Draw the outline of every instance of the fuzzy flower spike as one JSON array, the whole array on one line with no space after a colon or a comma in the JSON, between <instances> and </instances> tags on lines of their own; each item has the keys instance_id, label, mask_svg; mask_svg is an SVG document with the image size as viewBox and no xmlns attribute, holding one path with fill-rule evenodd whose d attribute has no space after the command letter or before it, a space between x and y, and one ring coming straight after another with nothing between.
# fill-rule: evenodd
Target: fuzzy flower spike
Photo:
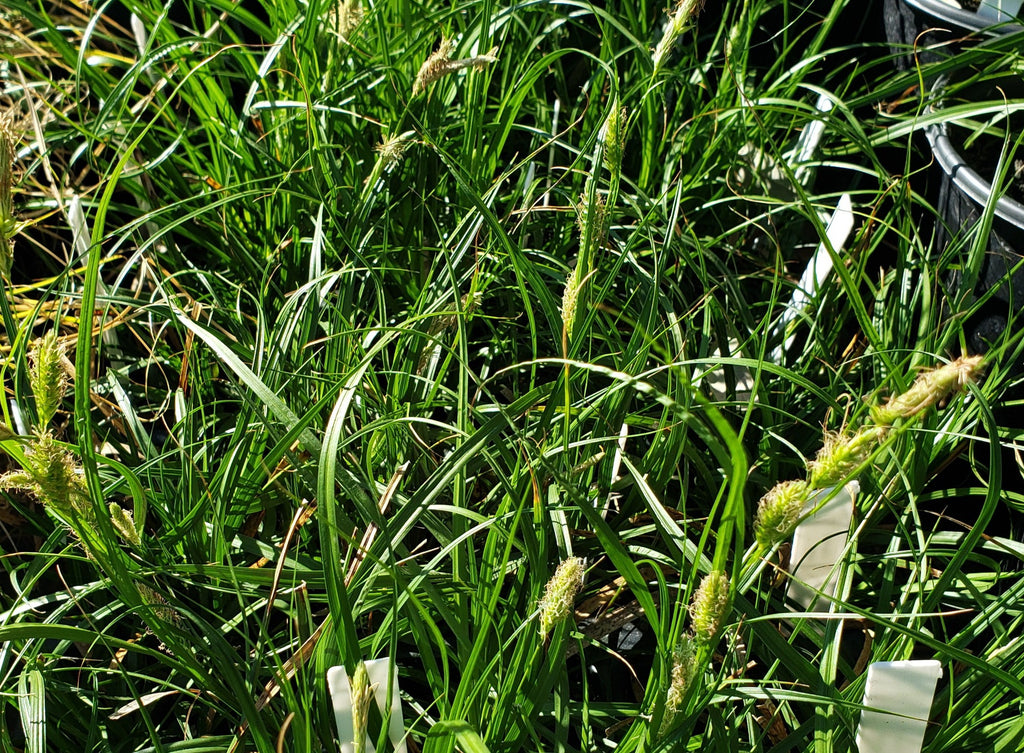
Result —
<instances>
[{"instance_id":1,"label":"fuzzy flower spike","mask_svg":"<svg viewBox=\"0 0 1024 753\"><path fill-rule=\"evenodd\" d=\"M965 388L968 384L977 382L983 370L983 356L963 356L952 362L923 373L919 376L910 389L900 395L890 399L887 403L872 410L872 417L879 426L891 426L897 419L914 417L948 398L954 391Z\"/></svg>"},{"instance_id":2,"label":"fuzzy flower spike","mask_svg":"<svg viewBox=\"0 0 1024 753\"><path fill-rule=\"evenodd\" d=\"M35 399L40 430L45 430L54 418L67 391L67 380L62 361L66 353L55 329L50 331L39 340L29 354L31 367L29 371L30 383Z\"/></svg>"},{"instance_id":3,"label":"fuzzy flower spike","mask_svg":"<svg viewBox=\"0 0 1024 753\"><path fill-rule=\"evenodd\" d=\"M663 736L670 730L683 708L683 702L697 672L697 647L693 638L686 634L679 641L673 651L669 688L666 697L666 705L659 736Z\"/></svg>"},{"instance_id":4,"label":"fuzzy flower spike","mask_svg":"<svg viewBox=\"0 0 1024 753\"><path fill-rule=\"evenodd\" d=\"M691 624L695 639L699 644L711 645L725 621L732 604L730 579L723 571L711 571L702 581L693 597L690 608Z\"/></svg>"},{"instance_id":5,"label":"fuzzy flower spike","mask_svg":"<svg viewBox=\"0 0 1024 753\"><path fill-rule=\"evenodd\" d=\"M818 452L814 460L807 464L809 485L814 489L824 489L840 485L853 476L857 470L868 458L884 437L886 430L882 427L868 425L852 435L827 432L823 446Z\"/></svg>"},{"instance_id":6,"label":"fuzzy flower spike","mask_svg":"<svg viewBox=\"0 0 1024 753\"><path fill-rule=\"evenodd\" d=\"M367 749L367 735L370 707L374 697L374 690L369 681L368 672L364 662L360 661L357 665L350 681L351 685L352 714L353 718L354 746L355 753L364 753Z\"/></svg>"},{"instance_id":7,"label":"fuzzy flower spike","mask_svg":"<svg viewBox=\"0 0 1024 753\"><path fill-rule=\"evenodd\" d=\"M542 641L546 641L552 630L560 623L570 616L576 596L583 587L584 561L577 557L571 557L561 563L548 583L544 595L539 602L540 620L540 632Z\"/></svg>"},{"instance_id":8,"label":"fuzzy flower spike","mask_svg":"<svg viewBox=\"0 0 1024 753\"><path fill-rule=\"evenodd\" d=\"M447 38L442 40L437 50L430 55L423 63L416 77L411 96L416 97L421 93L431 84L448 74L468 68L473 68L479 70L489 64L497 61L497 47L493 47L487 54L461 59L452 60L451 55L454 49L454 44L452 40Z\"/></svg>"},{"instance_id":9,"label":"fuzzy flower spike","mask_svg":"<svg viewBox=\"0 0 1024 753\"><path fill-rule=\"evenodd\" d=\"M810 494L811 489L804 480L793 480L779 483L760 499L754 523L755 535L758 543L768 549L787 537L796 526L802 515Z\"/></svg>"},{"instance_id":10,"label":"fuzzy flower spike","mask_svg":"<svg viewBox=\"0 0 1024 753\"><path fill-rule=\"evenodd\" d=\"M674 10L670 12L664 33L652 56L653 67L655 75L660 70L669 54L682 34L690 24L691 20L699 13L703 5L703 0L679 0Z\"/></svg>"}]
</instances>

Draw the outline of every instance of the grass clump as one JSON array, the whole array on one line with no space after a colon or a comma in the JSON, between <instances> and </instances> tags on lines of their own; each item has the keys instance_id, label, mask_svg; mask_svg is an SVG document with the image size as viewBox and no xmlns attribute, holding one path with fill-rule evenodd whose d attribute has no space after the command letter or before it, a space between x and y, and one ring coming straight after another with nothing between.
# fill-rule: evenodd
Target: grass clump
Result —
<instances>
[{"instance_id":1,"label":"grass clump","mask_svg":"<svg viewBox=\"0 0 1024 753\"><path fill-rule=\"evenodd\" d=\"M929 656L947 667L929 732L929 751L987 749L1015 728L1023 667L1016 645L1021 536L1014 406L1022 344L1016 310L983 278L991 216L950 232L939 217L919 131L934 117L917 87L940 69L1014 51L1010 41L994 40L914 72L896 73L888 44L872 42L864 5L842 0L804 7L780 0L675 6L646 2L590 4L218 3L51 4L9 0L0 27L1 104L12 125L1 164L12 167L1 207L5 240L19 236L0 299L3 371L0 642L0 748L134 753L151 750L322 751L340 746L325 672L388 656L398 673L405 740L422 751L851 750L867 662ZM829 622L793 615L778 584L777 558L813 491L857 477L862 486ZM850 193L854 229L843 249L825 242L833 271L789 305L842 193ZM922 371L975 348L972 323L996 310L1008 323L984 342L985 379L974 356ZM370 703L356 739L388 751L391 712Z\"/></svg>"}]
</instances>

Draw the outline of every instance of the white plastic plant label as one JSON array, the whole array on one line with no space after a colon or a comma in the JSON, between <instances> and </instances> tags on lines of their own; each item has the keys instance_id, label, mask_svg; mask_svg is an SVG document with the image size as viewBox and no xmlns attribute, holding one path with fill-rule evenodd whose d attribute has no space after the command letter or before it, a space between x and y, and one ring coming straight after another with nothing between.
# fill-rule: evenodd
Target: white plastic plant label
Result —
<instances>
[{"instance_id":1,"label":"white plastic plant label","mask_svg":"<svg viewBox=\"0 0 1024 753\"><path fill-rule=\"evenodd\" d=\"M838 576L836 565L846 549L856 495L859 491L859 483L853 480L828 499L834 490L830 488L816 491L807 502L807 510L822 506L799 524L794 532L790 555L790 577L787 595L806 610L827 607L827 598L819 598L819 593L828 598L834 597Z\"/></svg>"},{"instance_id":2,"label":"white plastic plant label","mask_svg":"<svg viewBox=\"0 0 1024 753\"><path fill-rule=\"evenodd\" d=\"M921 750L938 680L942 674L940 662L933 660L876 662L869 665L863 704L865 708L861 715L856 740L859 753L917 753Z\"/></svg>"},{"instance_id":3,"label":"white plastic plant label","mask_svg":"<svg viewBox=\"0 0 1024 753\"><path fill-rule=\"evenodd\" d=\"M717 400L725 400L729 395L729 387L727 379L725 366L717 366L707 373L704 378L711 395ZM735 397L737 401L744 402L749 401L754 385L754 378L749 369L743 365L732 366L735 379ZM728 340L729 357L739 351L739 342L734 338ZM724 356L720 349L716 349L711 357L720 358ZM694 383L695 387L700 385L702 379L697 379Z\"/></svg>"},{"instance_id":4,"label":"white plastic plant label","mask_svg":"<svg viewBox=\"0 0 1024 753\"><path fill-rule=\"evenodd\" d=\"M787 161L795 165L794 171L797 181L803 185L809 185L812 171L808 164L815 156L825 131L826 123L825 117L811 121L806 125L797 142L794 154L787 155ZM820 112L827 115L834 107L834 101L827 94L821 93L816 103L816 109Z\"/></svg>"},{"instance_id":5,"label":"white plastic plant label","mask_svg":"<svg viewBox=\"0 0 1024 753\"><path fill-rule=\"evenodd\" d=\"M833 259L827 244L823 241L817 248L804 271L785 309L782 313L776 331L785 339L773 352L772 358L777 363L782 363L784 354L791 346L795 338L793 331L799 316L817 296L820 289L832 271L833 267ZM855 219L852 209L852 202L849 194L843 194L826 228L827 242L835 253L839 256L854 226Z\"/></svg>"},{"instance_id":6,"label":"white plastic plant label","mask_svg":"<svg viewBox=\"0 0 1024 753\"><path fill-rule=\"evenodd\" d=\"M393 665L388 657L366 661L365 666L378 708L383 716L390 707L390 720L388 730L389 739L394 746L395 753L407 753L404 724L398 685L397 666ZM327 682L332 701L342 753L355 753L352 707L351 683L344 666L337 666L329 669L327 673ZM374 753L375 747L372 739L367 739L365 750L369 753ZM389 681L392 694L388 699Z\"/></svg>"}]
</instances>

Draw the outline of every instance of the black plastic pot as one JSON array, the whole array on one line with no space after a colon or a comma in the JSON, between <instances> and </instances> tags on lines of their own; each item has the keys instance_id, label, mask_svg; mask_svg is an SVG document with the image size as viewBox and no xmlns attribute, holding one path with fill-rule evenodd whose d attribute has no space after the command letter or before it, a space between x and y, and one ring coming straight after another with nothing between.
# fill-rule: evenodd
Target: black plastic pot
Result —
<instances>
[{"instance_id":1,"label":"black plastic pot","mask_svg":"<svg viewBox=\"0 0 1024 753\"><path fill-rule=\"evenodd\" d=\"M975 287L975 294L980 297L991 291L991 296L982 309L967 325L972 352L985 352L988 344L999 337L1007 325L1009 312L1024 308L1024 268L1013 271L1024 259L1024 204L1005 194L995 201L987 253ZM960 145L950 137L950 129L945 122L928 127L926 134L934 156L943 173L937 205L943 221L936 234L937 246L942 249L951 239L949 234L978 223L984 208L991 202L994 189L992 182L1000 149L995 149L982 159L991 164L973 164ZM956 287L960 282L958 274L950 282ZM1024 152L1018 152L1017 159L1024 158ZM991 99L983 93L980 101ZM997 91L993 85L991 100Z\"/></svg>"},{"instance_id":2,"label":"black plastic pot","mask_svg":"<svg viewBox=\"0 0 1024 753\"><path fill-rule=\"evenodd\" d=\"M892 47L898 69L905 70L913 67L915 63L914 49L918 51L918 60L923 63L931 62L956 51L956 41L966 33L1005 34L1023 30L1024 25L1010 20L1024 13L1020 0L980 0L979 9L983 5L988 7L1000 2L1005 10L998 12L974 11L963 8L953 0L884 0L883 7L887 37ZM946 45L936 50L935 45Z\"/></svg>"},{"instance_id":3,"label":"black plastic pot","mask_svg":"<svg viewBox=\"0 0 1024 753\"><path fill-rule=\"evenodd\" d=\"M1023 31L1024 27L1019 18L1024 12L1024 2L1018 0L978 0L991 7L976 11L964 7L956 0L883 0L883 10L887 35L897 69L904 70L953 57L966 44L989 37ZM971 352L983 352L1006 329L1009 312L1024 307L1024 272L1010 274L1020 261L1024 246L1024 206L1006 195L995 203L992 228L987 242L988 251L978 277L974 293L979 298L991 292L991 296L977 314L965 324ZM936 250L942 250L959 231L977 223L993 192L991 181L997 157L975 165L951 138L946 123L940 123L927 129L926 133L935 162L940 168L938 196L932 195L942 219L935 231ZM942 81L929 82L939 108L942 103ZM993 92L982 92L978 101L998 100L1001 96ZM955 290L963 283L958 273L947 281Z\"/></svg>"}]
</instances>

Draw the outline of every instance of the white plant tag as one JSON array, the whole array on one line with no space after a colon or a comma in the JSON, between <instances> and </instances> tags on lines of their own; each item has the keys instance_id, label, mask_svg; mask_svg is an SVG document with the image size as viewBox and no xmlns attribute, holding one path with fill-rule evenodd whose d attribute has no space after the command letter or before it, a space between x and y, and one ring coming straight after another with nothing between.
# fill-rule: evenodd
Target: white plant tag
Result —
<instances>
[{"instance_id":1,"label":"white plant tag","mask_svg":"<svg viewBox=\"0 0 1024 753\"><path fill-rule=\"evenodd\" d=\"M773 352L773 360L777 363L782 363L783 356L794 341L793 326L798 316L816 297L821 286L833 269L833 260L826 245L823 241L816 249L780 318L776 331L786 339ZM851 199L849 194L843 194L826 228L826 236L829 244L838 256L855 224Z\"/></svg>"},{"instance_id":2,"label":"white plant tag","mask_svg":"<svg viewBox=\"0 0 1024 753\"><path fill-rule=\"evenodd\" d=\"M825 608L828 598L834 597L838 576L836 565L846 549L850 524L852 518L855 497L859 490L859 483L851 480L819 509L801 522L794 532L790 555L790 576L787 595L806 610L810 610L814 607ZM830 488L816 491L808 501L806 509L814 509L834 491Z\"/></svg>"},{"instance_id":3,"label":"white plant tag","mask_svg":"<svg viewBox=\"0 0 1024 753\"><path fill-rule=\"evenodd\" d=\"M735 396L737 401L744 402L749 401L754 385L754 377L747 366L739 365L733 367L735 379ZM728 395L728 385L724 366L717 366L703 377L711 394L717 400L725 400ZM729 355L735 354L739 348L739 343L734 337L728 340ZM721 358L723 354L720 349L716 349L712 355L715 358ZM694 386L698 387L701 383L701 379L694 380Z\"/></svg>"},{"instance_id":4,"label":"white plant tag","mask_svg":"<svg viewBox=\"0 0 1024 753\"><path fill-rule=\"evenodd\" d=\"M938 680L942 674L940 662L933 660L910 661L876 662L869 665L863 704L867 708L862 712L856 739L859 753L920 753Z\"/></svg>"},{"instance_id":5,"label":"white plant tag","mask_svg":"<svg viewBox=\"0 0 1024 753\"><path fill-rule=\"evenodd\" d=\"M797 181L803 185L807 185L811 176L811 169L807 164L813 159L824 134L826 125L826 118L814 120L807 124L798 139L794 152L786 156L787 160L791 165L795 165L794 172ZM816 103L816 109L825 114L830 113L834 106L834 102L827 94L821 93Z\"/></svg>"},{"instance_id":6,"label":"white plant tag","mask_svg":"<svg viewBox=\"0 0 1024 753\"><path fill-rule=\"evenodd\" d=\"M374 698L383 716L390 707L390 719L388 734L396 753L407 753L407 748L398 683L397 666L392 664L388 657L365 661L369 682L374 691ZM351 691L351 683L344 666L337 666L329 669L327 673L327 682L336 718L339 740L341 744L341 753L354 753L354 738ZM372 739L367 739L366 746L367 753L374 753L375 747ZM392 696L388 699L389 679Z\"/></svg>"}]
</instances>

